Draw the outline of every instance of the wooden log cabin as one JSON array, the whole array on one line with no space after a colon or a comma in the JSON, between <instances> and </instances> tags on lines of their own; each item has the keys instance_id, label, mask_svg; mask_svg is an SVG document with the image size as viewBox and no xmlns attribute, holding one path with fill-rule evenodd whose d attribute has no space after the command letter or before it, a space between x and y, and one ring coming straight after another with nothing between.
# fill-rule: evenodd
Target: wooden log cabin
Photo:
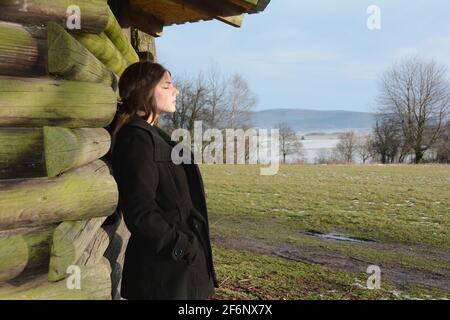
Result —
<instances>
[{"instance_id":1,"label":"wooden log cabin","mask_svg":"<svg viewBox=\"0 0 450 320\"><path fill-rule=\"evenodd\" d=\"M127 66L140 60L156 60L154 37L160 37L165 26L216 19L235 27L240 27L245 14L257 13L265 9L269 0L44 0L0 0L0 299L120 299L120 282L124 253L129 235L123 220L117 211L118 189L105 157L110 148L111 139L106 127L110 124L116 111L118 95L117 81Z\"/></svg>"}]
</instances>

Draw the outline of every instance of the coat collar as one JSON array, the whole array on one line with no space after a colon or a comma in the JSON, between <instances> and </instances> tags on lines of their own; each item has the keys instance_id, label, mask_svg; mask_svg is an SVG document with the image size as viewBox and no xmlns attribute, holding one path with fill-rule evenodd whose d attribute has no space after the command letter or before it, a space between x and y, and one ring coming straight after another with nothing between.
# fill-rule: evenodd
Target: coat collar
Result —
<instances>
[{"instance_id":1,"label":"coat collar","mask_svg":"<svg viewBox=\"0 0 450 320\"><path fill-rule=\"evenodd\" d=\"M130 120L126 125L140 128L150 133L151 136L154 143L155 152L154 153L154 159L158 162L171 161L171 156L172 148L178 143L171 140L171 137L164 131L156 126L150 125L147 121L137 116L133 116Z\"/></svg>"}]
</instances>

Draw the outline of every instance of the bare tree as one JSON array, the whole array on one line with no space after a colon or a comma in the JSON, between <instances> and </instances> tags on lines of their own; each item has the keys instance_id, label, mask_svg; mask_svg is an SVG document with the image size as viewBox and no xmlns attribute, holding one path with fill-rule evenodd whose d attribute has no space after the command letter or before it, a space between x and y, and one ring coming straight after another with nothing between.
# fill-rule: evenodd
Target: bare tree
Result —
<instances>
[{"instance_id":1,"label":"bare tree","mask_svg":"<svg viewBox=\"0 0 450 320\"><path fill-rule=\"evenodd\" d=\"M191 99L192 83L187 79L178 78L173 80L175 86L179 91L179 95L177 101L176 107L176 111L171 114L165 113L161 118L161 125L169 131L171 131L177 128L186 128L187 126L189 115L189 111Z\"/></svg>"},{"instance_id":2,"label":"bare tree","mask_svg":"<svg viewBox=\"0 0 450 320\"><path fill-rule=\"evenodd\" d=\"M170 131L177 128L183 128L189 130L192 134L194 127L194 121L201 120L205 120L207 117L207 107L208 103L207 99L208 89L202 73L199 73L196 78L178 78L174 80L174 84L180 92L177 101L176 111L171 114L165 114L162 118L162 125L166 127Z\"/></svg>"},{"instance_id":3,"label":"bare tree","mask_svg":"<svg viewBox=\"0 0 450 320\"><path fill-rule=\"evenodd\" d=\"M303 145L300 140L296 133L286 122L281 122L275 128L279 130L280 146L280 151L283 158L283 163L286 163L286 156L290 154L302 154Z\"/></svg>"},{"instance_id":4,"label":"bare tree","mask_svg":"<svg viewBox=\"0 0 450 320\"><path fill-rule=\"evenodd\" d=\"M401 129L399 129L395 121L393 121L392 117L386 117L379 115L374 128L373 129L373 142L374 152L381 157L380 158L381 163L390 163L394 162L396 156L401 148Z\"/></svg>"},{"instance_id":5,"label":"bare tree","mask_svg":"<svg viewBox=\"0 0 450 320\"><path fill-rule=\"evenodd\" d=\"M222 129L226 128L247 130L250 127L249 120L252 108L256 105L257 98L250 89L249 85L240 75L236 74L229 80L224 80L217 66L213 66L205 77L201 72L195 78L185 77L175 78L174 83L180 93L178 97L176 111L172 114L164 114L161 118L161 124L166 130L171 131L177 128L185 128L192 132L194 127L194 122L200 120L204 122L203 125L209 127Z\"/></svg>"},{"instance_id":6,"label":"bare tree","mask_svg":"<svg viewBox=\"0 0 450 320\"><path fill-rule=\"evenodd\" d=\"M227 118L225 122L226 127L231 129L242 128L248 127L250 116L252 109L256 106L257 100L256 96L254 95L245 79L239 74L235 74L231 79L230 82L227 99L228 99L227 105L227 109L226 114Z\"/></svg>"},{"instance_id":7,"label":"bare tree","mask_svg":"<svg viewBox=\"0 0 450 320\"><path fill-rule=\"evenodd\" d=\"M399 125L406 145L411 147L415 156L414 163L420 163L426 151L438 140L442 133L443 126L450 104L450 87L446 77L446 68L432 61L426 61L418 57L411 57L403 60L384 73L381 79L380 93L378 99L382 114L390 114Z\"/></svg>"},{"instance_id":8,"label":"bare tree","mask_svg":"<svg viewBox=\"0 0 450 320\"><path fill-rule=\"evenodd\" d=\"M333 154L331 150L323 149L319 149L314 159L314 163L319 164L327 164L331 163L335 161Z\"/></svg>"},{"instance_id":9,"label":"bare tree","mask_svg":"<svg viewBox=\"0 0 450 320\"><path fill-rule=\"evenodd\" d=\"M207 102L207 87L203 76L200 72L195 80L194 90L192 90L192 96L190 106L190 115L188 123L188 130L192 132L194 127L194 121L202 119L202 115L206 112Z\"/></svg>"},{"instance_id":10,"label":"bare tree","mask_svg":"<svg viewBox=\"0 0 450 320\"><path fill-rule=\"evenodd\" d=\"M224 119L226 115L226 105L227 99L226 95L228 88L228 83L222 75L220 68L217 64L213 64L215 65L211 65L206 77L207 87L207 119L208 125L212 128L217 128L223 126Z\"/></svg>"},{"instance_id":11,"label":"bare tree","mask_svg":"<svg viewBox=\"0 0 450 320\"><path fill-rule=\"evenodd\" d=\"M338 144L336 146L334 150L336 154L337 154L339 158L348 163L352 163L353 161L354 155L356 151L356 137L355 132L351 131L340 135Z\"/></svg>"},{"instance_id":12,"label":"bare tree","mask_svg":"<svg viewBox=\"0 0 450 320\"><path fill-rule=\"evenodd\" d=\"M450 163L450 120L447 120L446 124L444 127L443 133L437 142L435 146L436 152L436 161L443 163Z\"/></svg>"},{"instance_id":13,"label":"bare tree","mask_svg":"<svg viewBox=\"0 0 450 320\"><path fill-rule=\"evenodd\" d=\"M374 140L372 136L371 135L367 135L365 136L357 137L356 147L356 151L357 153L360 157L363 162L363 164L365 164L367 160L368 160L374 156Z\"/></svg>"}]
</instances>

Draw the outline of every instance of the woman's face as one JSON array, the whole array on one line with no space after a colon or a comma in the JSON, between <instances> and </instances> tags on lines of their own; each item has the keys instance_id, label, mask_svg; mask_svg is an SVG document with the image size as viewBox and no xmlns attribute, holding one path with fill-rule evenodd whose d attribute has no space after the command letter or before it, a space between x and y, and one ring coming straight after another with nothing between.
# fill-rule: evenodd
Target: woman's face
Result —
<instances>
[{"instance_id":1,"label":"woman's face","mask_svg":"<svg viewBox=\"0 0 450 320\"><path fill-rule=\"evenodd\" d=\"M165 72L163 77L156 86L155 89L154 96L156 104L158 114L165 113L171 113L175 112L176 108L176 99L179 92L173 85L171 77L169 73Z\"/></svg>"}]
</instances>

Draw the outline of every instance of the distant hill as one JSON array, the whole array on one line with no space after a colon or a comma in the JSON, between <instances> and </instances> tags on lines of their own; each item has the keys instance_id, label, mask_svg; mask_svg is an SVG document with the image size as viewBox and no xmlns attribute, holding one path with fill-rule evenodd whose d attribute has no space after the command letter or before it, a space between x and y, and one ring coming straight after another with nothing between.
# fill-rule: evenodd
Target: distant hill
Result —
<instances>
[{"instance_id":1,"label":"distant hill","mask_svg":"<svg viewBox=\"0 0 450 320\"><path fill-rule=\"evenodd\" d=\"M270 109L266 110L253 112L251 118L252 126L260 128L274 128L278 123L285 122L289 124L295 131L308 132L330 132L334 131L339 132L350 129L361 130L372 128L375 122L375 114L373 113L346 111L340 110L324 111L304 109Z\"/></svg>"}]
</instances>

